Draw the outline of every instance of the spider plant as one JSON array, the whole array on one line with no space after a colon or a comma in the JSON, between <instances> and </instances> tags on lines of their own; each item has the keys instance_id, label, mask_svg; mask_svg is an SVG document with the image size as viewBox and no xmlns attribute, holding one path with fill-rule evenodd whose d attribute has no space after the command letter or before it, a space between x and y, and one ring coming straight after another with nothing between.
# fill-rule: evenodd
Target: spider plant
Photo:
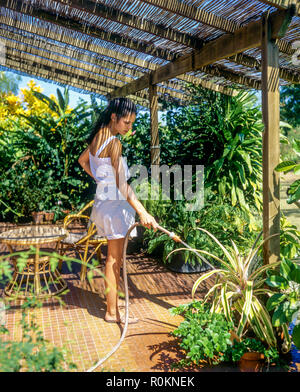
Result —
<instances>
[{"instance_id":1,"label":"spider plant","mask_svg":"<svg viewBox=\"0 0 300 392\"><path fill-rule=\"evenodd\" d=\"M235 326L235 332L240 339L244 337L251 329L260 340L267 343L271 347L276 347L277 343L271 317L265 305L267 298L275 293L266 287L266 271L276 268L281 262L264 265L258 262L257 253L264 242L277 234L270 236L257 245L262 233L259 234L249 252L244 255L240 253L235 243L231 240L232 246L231 250L226 249L213 234L202 228L197 228L211 237L222 250L225 257L221 258L204 250L180 248L173 251L186 250L200 253L208 256L216 260L220 267L213 269L199 277L194 284L192 290L192 296L194 300L195 293L200 284L214 275L217 275L216 281L204 297L205 302L212 298L210 311L217 313L224 313L227 320L233 322ZM291 344L287 324L281 325L283 332L285 341L283 347L285 351L289 350ZM208 261L203 255L201 258L208 263Z\"/></svg>"}]
</instances>

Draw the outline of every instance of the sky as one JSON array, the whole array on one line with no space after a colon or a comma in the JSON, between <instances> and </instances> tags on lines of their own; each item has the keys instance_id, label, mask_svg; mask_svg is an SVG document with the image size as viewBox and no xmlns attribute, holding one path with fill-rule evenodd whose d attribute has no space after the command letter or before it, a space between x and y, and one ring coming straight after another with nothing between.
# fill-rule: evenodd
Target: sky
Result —
<instances>
[{"instance_id":1,"label":"sky","mask_svg":"<svg viewBox=\"0 0 300 392\"><path fill-rule=\"evenodd\" d=\"M19 84L19 88L25 88L30 80L34 80L35 81L37 85L41 86L43 94L48 95L53 94L57 97L56 91L58 87L62 92L64 91L64 87L61 86L57 84L48 82L45 82L34 77L28 77L22 76L22 80ZM90 103L90 94L79 93L71 89L69 90L69 94L70 100L69 104L73 109L77 104L79 99L81 98ZM97 102L100 102L100 99L97 99Z\"/></svg>"},{"instance_id":2,"label":"sky","mask_svg":"<svg viewBox=\"0 0 300 392\"><path fill-rule=\"evenodd\" d=\"M48 96L51 94L57 96L56 91L58 87L63 93L64 87L61 86L53 82L46 82L31 76L22 76L22 80L19 84L19 88L23 88L27 86L27 83L31 80L35 80L36 84L42 87L44 94ZM70 100L69 104L73 109L77 104L80 98L90 103L90 94L88 93L77 92L70 88L69 93ZM258 99L257 103L261 106L261 94L259 90L256 95ZM162 118L162 112L159 112L159 121L164 122ZM100 98L96 98L97 102L101 103ZM9 74L16 74L13 72L6 72ZM102 101L102 103L106 103L106 101ZM140 110L143 112L145 111Z\"/></svg>"}]
</instances>

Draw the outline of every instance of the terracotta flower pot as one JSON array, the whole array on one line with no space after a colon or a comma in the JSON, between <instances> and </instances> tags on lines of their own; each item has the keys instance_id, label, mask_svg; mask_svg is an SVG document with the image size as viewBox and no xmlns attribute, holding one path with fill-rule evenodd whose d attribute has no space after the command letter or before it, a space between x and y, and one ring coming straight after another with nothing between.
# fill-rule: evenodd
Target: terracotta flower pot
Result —
<instances>
[{"instance_id":1,"label":"terracotta flower pot","mask_svg":"<svg viewBox=\"0 0 300 392\"><path fill-rule=\"evenodd\" d=\"M245 352L238 363L241 372L256 372L260 371L261 368L263 363L264 357L264 355L258 352Z\"/></svg>"},{"instance_id":2,"label":"terracotta flower pot","mask_svg":"<svg viewBox=\"0 0 300 392\"><path fill-rule=\"evenodd\" d=\"M44 213L40 211L38 212L32 212L32 216L35 224L41 224L43 222L44 214Z\"/></svg>"},{"instance_id":3,"label":"terracotta flower pot","mask_svg":"<svg viewBox=\"0 0 300 392\"><path fill-rule=\"evenodd\" d=\"M54 218L54 212L46 212L45 215L45 220L48 222L52 222Z\"/></svg>"}]
</instances>

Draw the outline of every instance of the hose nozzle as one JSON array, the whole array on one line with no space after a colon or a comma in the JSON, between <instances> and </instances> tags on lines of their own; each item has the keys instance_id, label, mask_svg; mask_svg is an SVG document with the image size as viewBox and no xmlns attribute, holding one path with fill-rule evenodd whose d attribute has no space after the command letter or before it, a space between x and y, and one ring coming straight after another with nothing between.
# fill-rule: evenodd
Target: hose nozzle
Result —
<instances>
[{"instance_id":1,"label":"hose nozzle","mask_svg":"<svg viewBox=\"0 0 300 392\"><path fill-rule=\"evenodd\" d=\"M171 238L176 242L181 242L181 239L173 232L171 232L160 226L156 227L161 231L168 235Z\"/></svg>"}]
</instances>

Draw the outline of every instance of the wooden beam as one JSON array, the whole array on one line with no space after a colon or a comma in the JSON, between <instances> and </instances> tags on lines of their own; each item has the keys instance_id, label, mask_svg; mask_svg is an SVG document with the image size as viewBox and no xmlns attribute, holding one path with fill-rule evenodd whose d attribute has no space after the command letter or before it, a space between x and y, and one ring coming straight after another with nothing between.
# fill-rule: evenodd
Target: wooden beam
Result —
<instances>
[{"instance_id":1,"label":"wooden beam","mask_svg":"<svg viewBox=\"0 0 300 392\"><path fill-rule=\"evenodd\" d=\"M295 5L296 9L296 13L299 17L300 15L300 5L299 1L295 0L274 0L270 1L266 0L259 0L262 2L269 5L283 10L288 8L289 7L293 4Z\"/></svg>"},{"instance_id":2,"label":"wooden beam","mask_svg":"<svg viewBox=\"0 0 300 392\"><path fill-rule=\"evenodd\" d=\"M208 74L214 76L223 77L226 79L238 84L246 86L254 89L259 90L261 89L261 82L260 80L249 77L241 73L231 71L227 68L219 64L215 64L217 65L209 65L201 69L201 73L202 71Z\"/></svg>"},{"instance_id":3,"label":"wooden beam","mask_svg":"<svg viewBox=\"0 0 300 392\"><path fill-rule=\"evenodd\" d=\"M258 71L260 72L261 70L261 63L255 57L247 55L240 53L237 54L228 58L227 59L236 63L247 67L254 68ZM279 70L279 76L280 78L293 84L300 83L300 73L295 70L290 69L285 67L280 67Z\"/></svg>"},{"instance_id":4,"label":"wooden beam","mask_svg":"<svg viewBox=\"0 0 300 392\"><path fill-rule=\"evenodd\" d=\"M272 36L272 26L267 16L263 16L262 23L262 46L262 106L264 127L263 138L263 228L264 240L271 235L280 234L280 175L274 170L280 160L280 148L279 107L280 103L279 94L279 55L278 48ZM264 243L263 252L264 264L280 261L280 236L277 235Z\"/></svg>"},{"instance_id":5,"label":"wooden beam","mask_svg":"<svg viewBox=\"0 0 300 392\"><path fill-rule=\"evenodd\" d=\"M238 53L254 47L259 47L261 44L261 19L247 25L241 28L232 34L226 34L215 40L208 43L198 51L188 55L183 56L159 68L151 73L151 79L153 84L161 83L166 80L171 79L188 72L198 70L205 66L213 63L221 59L232 56ZM150 82L150 75L146 75L141 78L113 92L113 96L125 96L129 94L133 94L137 91L147 88ZM272 39L276 39L283 23L286 19L287 11L275 11L269 18L272 31Z\"/></svg>"},{"instance_id":6,"label":"wooden beam","mask_svg":"<svg viewBox=\"0 0 300 392\"><path fill-rule=\"evenodd\" d=\"M159 165L160 163L160 147L159 143L158 124L158 105L157 86L155 85L151 85L150 83L149 87L150 119L151 141L151 165Z\"/></svg>"}]
</instances>

